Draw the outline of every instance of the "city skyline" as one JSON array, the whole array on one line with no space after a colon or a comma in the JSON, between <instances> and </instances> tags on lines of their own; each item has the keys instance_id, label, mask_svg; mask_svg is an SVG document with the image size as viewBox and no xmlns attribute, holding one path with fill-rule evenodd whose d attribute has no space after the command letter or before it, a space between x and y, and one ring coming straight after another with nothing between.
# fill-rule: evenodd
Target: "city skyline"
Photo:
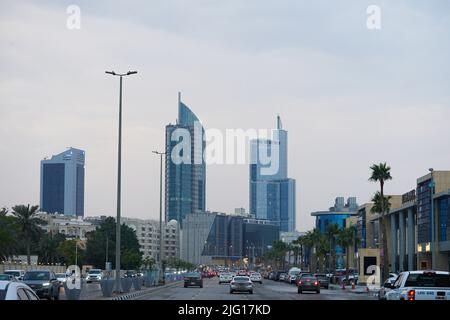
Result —
<instances>
[{"instance_id":1,"label":"city skyline","mask_svg":"<svg viewBox=\"0 0 450 320\"><path fill-rule=\"evenodd\" d=\"M385 186L388 194L403 194L427 168L446 169L450 160L449 104L449 35L448 3L439 0L439 6L419 2L401 1L394 3L382 2L382 30L367 30L366 23L368 2L350 2L344 7L322 1L322 7L300 2L282 2L275 9L269 2L216 4L183 6L181 2L171 1L134 6L126 3L110 4L78 1L81 11L81 30L68 30L66 4L2 1L0 5L0 37L5 48L0 52L2 105L0 109L0 175L3 182L0 187L0 206L39 202L39 160L68 145L87 150L85 216L115 214L117 133L117 83L105 79L104 70L140 70L138 75L124 82L123 215L140 218L159 218L159 160L150 151L164 149L164 125L174 118L175 92L183 90L187 104L193 106L208 128L270 128L274 116L279 112L290 135L290 176L297 180L297 230L304 231L315 225L310 212L326 207L338 193L356 196L361 204L367 202L377 187L368 181L370 164L386 161L391 167L394 179ZM236 207L248 207L248 165L208 165L207 209L230 213Z\"/></svg>"}]
</instances>

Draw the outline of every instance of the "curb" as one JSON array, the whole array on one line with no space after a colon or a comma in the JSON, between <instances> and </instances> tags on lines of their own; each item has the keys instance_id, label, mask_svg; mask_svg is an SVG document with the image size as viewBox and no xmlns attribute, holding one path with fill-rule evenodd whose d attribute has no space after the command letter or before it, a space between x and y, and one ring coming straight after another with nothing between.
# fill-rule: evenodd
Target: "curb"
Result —
<instances>
[{"instance_id":1,"label":"curb","mask_svg":"<svg viewBox=\"0 0 450 320\"><path fill-rule=\"evenodd\" d=\"M154 288L149 288L145 290L136 291L132 293L128 293L123 295L107 299L110 300L115 300L113 301L120 300L129 300L133 298L135 298L142 295L148 294L154 291L156 291L163 288L170 288L182 282L180 281L176 281L162 286L152 287Z\"/></svg>"},{"instance_id":2,"label":"curb","mask_svg":"<svg viewBox=\"0 0 450 320\"><path fill-rule=\"evenodd\" d=\"M342 289L342 287L337 285L330 285L329 288L331 290L340 290L356 294L365 294L376 293L376 291L372 290L367 291L367 288L350 289L352 288L350 287L345 287L345 289Z\"/></svg>"}]
</instances>

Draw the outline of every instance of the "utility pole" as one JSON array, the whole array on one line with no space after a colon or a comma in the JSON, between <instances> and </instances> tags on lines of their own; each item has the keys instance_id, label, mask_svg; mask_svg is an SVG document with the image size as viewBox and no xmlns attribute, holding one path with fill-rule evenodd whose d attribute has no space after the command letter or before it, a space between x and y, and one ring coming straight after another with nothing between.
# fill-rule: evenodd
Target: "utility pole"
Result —
<instances>
[{"instance_id":1,"label":"utility pole","mask_svg":"<svg viewBox=\"0 0 450 320\"><path fill-rule=\"evenodd\" d=\"M163 259L162 255L163 249L163 233L162 212L162 184L163 176L162 178L163 164L163 155L166 155L166 152L151 151L153 153L160 156L160 205L159 226L159 232L160 244L159 249L160 247L159 254L159 262L161 273L160 271L161 275L160 279L161 279L161 277L164 282L163 267L163 262L162 264Z\"/></svg>"},{"instance_id":2,"label":"utility pole","mask_svg":"<svg viewBox=\"0 0 450 320\"><path fill-rule=\"evenodd\" d=\"M120 221L121 213L121 158L122 136L122 77L138 73L135 71L129 71L124 74L117 74L113 71L105 71L105 73L115 76L120 76L119 101L119 119L118 142L118 156L117 197L117 205L116 228L116 257L115 261L116 265L116 270L115 285L116 292L121 292L120 279L120 259L121 233L120 229L121 229Z\"/></svg>"}]
</instances>

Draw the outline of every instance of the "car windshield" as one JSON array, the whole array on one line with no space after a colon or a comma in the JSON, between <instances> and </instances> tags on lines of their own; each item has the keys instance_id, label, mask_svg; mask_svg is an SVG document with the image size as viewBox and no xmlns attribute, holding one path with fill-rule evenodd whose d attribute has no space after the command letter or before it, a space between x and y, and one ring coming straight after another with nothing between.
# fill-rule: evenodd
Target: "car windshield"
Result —
<instances>
[{"instance_id":1,"label":"car windshield","mask_svg":"<svg viewBox=\"0 0 450 320\"><path fill-rule=\"evenodd\" d=\"M314 281L317 279L313 277L302 277L302 280L309 281Z\"/></svg>"},{"instance_id":2,"label":"car windshield","mask_svg":"<svg viewBox=\"0 0 450 320\"><path fill-rule=\"evenodd\" d=\"M312 275L310 274L303 274L302 273L301 278L305 278L312 277Z\"/></svg>"},{"instance_id":3,"label":"car windshield","mask_svg":"<svg viewBox=\"0 0 450 320\"><path fill-rule=\"evenodd\" d=\"M99 270L93 270L89 271L89 274L99 274L102 272Z\"/></svg>"},{"instance_id":4,"label":"car windshield","mask_svg":"<svg viewBox=\"0 0 450 320\"><path fill-rule=\"evenodd\" d=\"M200 275L196 273L190 273L188 274L184 277L191 278L200 278Z\"/></svg>"},{"instance_id":5,"label":"car windshield","mask_svg":"<svg viewBox=\"0 0 450 320\"><path fill-rule=\"evenodd\" d=\"M57 273L56 276L58 278L65 278L66 276L66 274L62 273Z\"/></svg>"},{"instance_id":6,"label":"car windshield","mask_svg":"<svg viewBox=\"0 0 450 320\"><path fill-rule=\"evenodd\" d=\"M233 278L235 279L233 280L238 281L249 281L249 278L247 277L242 277L238 276Z\"/></svg>"},{"instance_id":7,"label":"car windshield","mask_svg":"<svg viewBox=\"0 0 450 320\"><path fill-rule=\"evenodd\" d=\"M251 276L256 276L257 277L262 276L258 273L252 273Z\"/></svg>"},{"instance_id":8,"label":"car windshield","mask_svg":"<svg viewBox=\"0 0 450 320\"><path fill-rule=\"evenodd\" d=\"M12 275L16 277L19 277L20 276L20 272L18 271L5 271L4 274Z\"/></svg>"},{"instance_id":9,"label":"car windshield","mask_svg":"<svg viewBox=\"0 0 450 320\"><path fill-rule=\"evenodd\" d=\"M27 272L24 277L24 280L49 280L50 278L50 274L49 272L33 271L31 272Z\"/></svg>"},{"instance_id":10,"label":"car windshield","mask_svg":"<svg viewBox=\"0 0 450 320\"><path fill-rule=\"evenodd\" d=\"M405 287L450 287L450 275L444 274L426 273L421 274L410 274L406 280Z\"/></svg>"}]
</instances>

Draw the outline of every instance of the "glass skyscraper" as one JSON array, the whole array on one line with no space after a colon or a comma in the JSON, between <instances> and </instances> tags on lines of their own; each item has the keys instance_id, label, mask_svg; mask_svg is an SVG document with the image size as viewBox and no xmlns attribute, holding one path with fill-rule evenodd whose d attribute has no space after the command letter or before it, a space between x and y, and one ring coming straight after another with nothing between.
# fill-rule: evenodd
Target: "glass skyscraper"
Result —
<instances>
[{"instance_id":1,"label":"glass skyscraper","mask_svg":"<svg viewBox=\"0 0 450 320\"><path fill-rule=\"evenodd\" d=\"M206 168L203 156L203 150L205 149L204 130L197 116L182 102L179 93L178 102L178 118L176 124L170 124L166 126L166 153L165 172L166 176L165 199L165 215L166 221L175 220L181 224L187 214L201 212L205 212L205 194ZM173 160L178 156L189 160L179 163ZM184 144L187 148L179 148Z\"/></svg>"},{"instance_id":2,"label":"glass skyscraper","mask_svg":"<svg viewBox=\"0 0 450 320\"><path fill-rule=\"evenodd\" d=\"M296 202L295 179L288 178L287 149L287 131L282 129L281 119L278 115L277 120L277 129L273 131L273 136L272 140L266 139L251 140L250 189L250 211L256 218L269 220L277 223L280 227L280 231L285 232L290 232L295 230L296 218ZM271 162L263 161L265 157L271 158ZM279 152L274 154L271 152ZM277 168L272 170L269 168Z\"/></svg>"},{"instance_id":3,"label":"glass skyscraper","mask_svg":"<svg viewBox=\"0 0 450 320\"><path fill-rule=\"evenodd\" d=\"M40 192L40 207L41 211L49 213L57 213L75 216L84 216L84 199L85 151L73 148L69 148L68 150L59 154L52 156L51 159L45 159L41 161Z\"/></svg>"}]
</instances>

